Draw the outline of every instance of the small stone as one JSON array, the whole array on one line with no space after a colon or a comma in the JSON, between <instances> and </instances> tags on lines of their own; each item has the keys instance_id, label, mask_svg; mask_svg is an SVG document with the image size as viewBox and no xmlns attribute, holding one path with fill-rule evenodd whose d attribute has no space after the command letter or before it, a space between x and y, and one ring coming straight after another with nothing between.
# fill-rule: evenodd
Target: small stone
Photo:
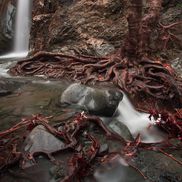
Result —
<instances>
[{"instance_id":1,"label":"small stone","mask_svg":"<svg viewBox=\"0 0 182 182\"><path fill-rule=\"evenodd\" d=\"M109 124L109 128L115 132L116 133L123 137L125 140L131 140L129 141L133 140L132 134L130 132L127 126L122 123L121 122L117 120L114 120Z\"/></svg>"},{"instance_id":2,"label":"small stone","mask_svg":"<svg viewBox=\"0 0 182 182\"><path fill-rule=\"evenodd\" d=\"M108 144L104 144L100 146L99 152L98 152L100 156L104 155L108 152L109 148Z\"/></svg>"},{"instance_id":3,"label":"small stone","mask_svg":"<svg viewBox=\"0 0 182 182\"><path fill-rule=\"evenodd\" d=\"M5 96L11 94L11 91L7 90L0 90L0 96Z\"/></svg>"}]
</instances>

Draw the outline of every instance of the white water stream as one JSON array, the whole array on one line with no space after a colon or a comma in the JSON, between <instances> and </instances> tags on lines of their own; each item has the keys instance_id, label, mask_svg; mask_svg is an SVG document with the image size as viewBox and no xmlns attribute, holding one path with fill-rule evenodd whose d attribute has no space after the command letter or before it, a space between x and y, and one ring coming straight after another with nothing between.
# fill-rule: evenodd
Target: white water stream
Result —
<instances>
[{"instance_id":1,"label":"white water stream","mask_svg":"<svg viewBox=\"0 0 182 182\"><path fill-rule=\"evenodd\" d=\"M2 64L0 64L0 77L8 78L11 77L8 73L8 71L11 64L12 66L12 62L10 61L7 62Z\"/></svg>"},{"instance_id":2,"label":"white water stream","mask_svg":"<svg viewBox=\"0 0 182 182\"><path fill-rule=\"evenodd\" d=\"M9 54L1 56L0 55L0 59L16 58L25 57L28 55L29 47L30 30L31 20L31 6L32 0L17 0L17 8L15 24L15 33L14 40L13 51Z\"/></svg>"},{"instance_id":3,"label":"white water stream","mask_svg":"<svg viewBox=\"0 0 182 182\"><path fill-rule=\"evenodd\" d=\"M16 53L28 53L29 47L30 28L30 8L30 0L18 0L17 9L15 29L15 34L14 51Z\"/></svg>"},{"instance_id":4,"label":"white water stream","mask_svg":"<svg viewBox=\"0 0 182 182\"><path fill-rule=\"evenodd\" d=\"M141 134L141 137L142 141L147 143L154 142L158 142L162 141L165 137L165 135L156 127L155 126L154 121L150 121L149 118L149 114L136 111L133 106L125 94L123 98L118 107L119 113L120 113L117 119L119 121L126 125L129 129L132 135L135 137L139 134ZM152 127L149 127L150 126Z\"/></svg>"}]
</instances>

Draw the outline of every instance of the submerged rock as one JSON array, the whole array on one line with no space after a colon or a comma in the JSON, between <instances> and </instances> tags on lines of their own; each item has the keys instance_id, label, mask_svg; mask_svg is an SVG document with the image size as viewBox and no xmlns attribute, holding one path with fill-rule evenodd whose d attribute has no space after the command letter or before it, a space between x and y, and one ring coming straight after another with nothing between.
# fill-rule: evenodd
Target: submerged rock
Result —
<instances>
[{"instance_id":1,"label":"submerged rock","mask_svg":"<svg viewBox=\"0 0 182 182\"><path fill-rule=\"evenodd\" d=\"M119 103L123 97L122 93L113 89L105 89L93 88L76 83L71 85L63 92L59 102L63 107L64 105L71 106L80 107L81 111L82 110L88 111L91 114L102 116L111 117L114 113Z\"/></svg>"},{"instance_id":2,"label":"submerged rock","mask_svg":"<svg viewBox=\"0 0 182 182\"><path fill-rule=\"evenodd\" d=\"M118 155L114 157L116 158L109 161L108 162L103 164L96 170L95 169L94 177L96 179L92 181L105 182L143 182L145 181L143 177L135 170L133 168L129 167L126 161Z\"/></svg>"},{"instance_id":3,"label":"submerged rock","mask_svg":"<svg viewBox=\"0 0 182 182\"><path fill-rule=\"evenodd\" d=\"M25 81L18 82L18 81L11 79L0 78L0 97L3 96L5 96L11 94L22 85L26 83Z\"/></svg>"},{"instance_id":4,"label":"submerged rock","mask_svg":"<svg viewBox=\"0 0 182 182\"><path fill-rule=\"evenodd\" d=\"M130 132L127 126L119 121L118 120L114 120L109 124L109 128L112 130L116 133L123 137L125 140L131 140L129 141L133 140L132 134Z\"/></svg>"}]
</instances>

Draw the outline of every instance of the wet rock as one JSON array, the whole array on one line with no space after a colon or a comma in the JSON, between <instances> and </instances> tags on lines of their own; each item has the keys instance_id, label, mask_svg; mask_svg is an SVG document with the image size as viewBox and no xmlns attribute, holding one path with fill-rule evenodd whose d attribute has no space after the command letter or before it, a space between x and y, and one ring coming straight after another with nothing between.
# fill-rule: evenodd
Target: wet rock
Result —
<instances>
[{"instance_id":1,"label":"wet rock","mask_svg":"<svg viewBox=\"0 0 182 182\"><path fill-rule=\"evenodd\" d=\"M8 90L0 89L0 97L3 96L5 96L11 94L12 92Z\"/></svg>"},{"instance_id":2,"label":"wet rock","mask_svg":"<svg viewBox=\"0 0 182 182\"><path fill-rule=\"evenodd\" d=\"M106 144L103 144L101 145L98 153L100 156L104 155L108 152L109 148L108 144L104 143Z\"/></svg>"},{"instance_id":3,"label":"wet rock","mask_svg":"<svg viewBox=\"0 0 182 182\"><path fill-rule=\"evenodd\" d=\"M26 83L26 81L17 81L12 79L0 78L0 96L5 96L11 94L22 85Z\"/></svg>"},{"instance_id":4,"label":"wet rock","mask_svg":"<svg viewBox=\"0 0 182 182\"><path fill-rule=\"evenodd\" d=\"M52 153L58 150L61 150L65 145L63 142L47 131L45 127L41 125L38 125L38 126L34 128L26 139L24 144L23 151L32 155L35 154L47 154L50 158ZM31 161L25 161L24 166L24 167L28 167L32 165L33 164L29 162Z\"/></svg>"},{"instance_id":5,"label":"wet rock","mask_svg":"<svg viewBox=\"0 0 182 182\"><path fill-rule=\"evenodd\" d=\"M123 137L125 140L131 140L129 141L133 140L133 138L127 126L122 123L119 121L115 119L109 124L109 128L112 130L116 133Z\"/></svg>"},{"instance_id":6,"label":"wet rock","mask_svg":"<svg viewBox=\"0 0 182 182\"><path fill-rule=\"evenodd\" d=\"M64 143L49 132L48 132L44 126L40 125L38 125L38 126L34 128L26 139L25 144L26 144L24 148L25 151L31 153L39 152L42 151L46 153L51 153L60 149L63 148L64 144Z\"/></svg>"},{"instance_id":7,"label":"wet rock","mask_svg":"<svg viewBox=\"0 0 182 182\"><path fill-rule=\"evenodd\" d=\"M96 115L109 117L113 115L117 107L123 96L124 95L120 92L116 91L112 89L105 89L93 88L76 83L71 85L63 92L59 102L62 106L64 105L80 107L80 109L87 111L91 114L95 114Z\"/></svg>"}]
</instances>

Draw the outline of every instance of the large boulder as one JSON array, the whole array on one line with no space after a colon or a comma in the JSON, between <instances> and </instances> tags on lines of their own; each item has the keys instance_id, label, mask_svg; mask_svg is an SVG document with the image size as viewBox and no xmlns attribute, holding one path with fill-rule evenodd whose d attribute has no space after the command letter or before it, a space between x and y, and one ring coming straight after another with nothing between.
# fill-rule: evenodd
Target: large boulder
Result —
<instances>
[{"instance_id":1,"label":"large boulder","mask_svg":"<svg viewBox=\"0 0 182 182\"><path fill-rule=\"evenodd\" d=\"M123 97L123 94L120 92L110 88L103 89L90 87L77 83L70 85L63 93L60 98L59 102L61 106L66 106L64 105L80 107L81 111L82 110L88 111L91 114L99 115L100 116L111 117L115 112L119 103Z\"/></svg>"}]
</instances>

